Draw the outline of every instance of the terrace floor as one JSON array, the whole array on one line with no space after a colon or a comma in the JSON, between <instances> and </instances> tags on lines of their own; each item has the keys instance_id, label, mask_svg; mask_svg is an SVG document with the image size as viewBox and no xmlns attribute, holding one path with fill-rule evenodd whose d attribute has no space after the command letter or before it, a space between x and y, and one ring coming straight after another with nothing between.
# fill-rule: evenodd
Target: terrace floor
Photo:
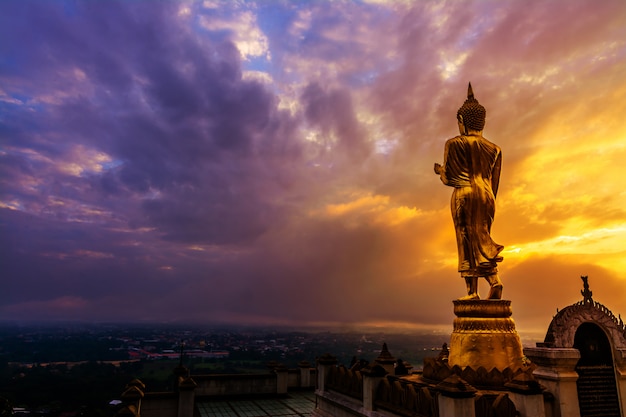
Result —
<instances>
[{"instance_id":1,"label":"terrace floor","mask_svg":"<svg viewBox=\"0 0 626 417\"><path fill-rule=\"evenodd\" d=\"M225 399L197 402L196 405L199 411L201 417L299 417L310 416L315 406L315 394L311 391L289 393L287 397L276 398L244 399Z\"/></svg>"}]
</instances>

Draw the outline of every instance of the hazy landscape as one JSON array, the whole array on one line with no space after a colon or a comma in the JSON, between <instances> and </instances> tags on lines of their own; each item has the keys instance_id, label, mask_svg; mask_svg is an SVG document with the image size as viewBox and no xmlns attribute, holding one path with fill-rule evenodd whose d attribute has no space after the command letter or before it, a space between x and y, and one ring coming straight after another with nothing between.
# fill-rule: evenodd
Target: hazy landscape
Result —
<instances>
[{"instance_id":1,"label":"hazy landscape","mask_svg":"<svg viewBox=\"0 0 626 417\"><path fill-rule=\"evenodd\" d=\"M276 361L295 368L300 361L307 360L314 366L316 357L328 352L336 356L340 362L348 366L354 357L371 361L378 356L383 342L387 343L392 354L420 368L424 357L435 356L443 343L448 341L448 333L434 331L414 333L378 328L311 329L185 325L157 324L95 324L75 323L4 323L0 325L0 397L6 398L11 406L19 409L23 413L42 415L77 415L98 416L111 415L115 406L108 403L119 398L126 384L133 378L140 378L151 392L172 389L173 370L180 360L181 343L183 347L183 364L190 369L191 374L226 373L268 373L267 362Z\"/></svg>"}]
</instances>

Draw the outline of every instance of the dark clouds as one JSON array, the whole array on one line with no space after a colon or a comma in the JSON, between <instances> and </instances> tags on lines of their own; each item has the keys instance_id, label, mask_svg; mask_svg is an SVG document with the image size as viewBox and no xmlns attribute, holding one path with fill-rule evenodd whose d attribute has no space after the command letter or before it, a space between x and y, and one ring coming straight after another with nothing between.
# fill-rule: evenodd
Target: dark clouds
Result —
<instances>
[{"instance_id":1,"label":"dark clouds","mask_svg":"<svg viewBox=\"0 0 626 417\"><path fill-rule=\"evenodd\" d=\"M347 90L338 90L326 91L317 83L312 83L305 88L301 97L306 121L313 127L319 129L327 148L336 148L340 154L344 154L360 163L368 157L370 152L369 145L366 141L367 136L360 126L356 118L350 94Z\"/></svg>"},{"instance_id":2,"label":"dark clouds","mask_svg":"<svg viewBox=\"0 0 626 417\"><path fill-rule=\"evenodd\" d=\"M114 292L136 292L143 288L155 288L154 280L141 275L158 273L158 265L145 258L146 254L124 245L125 237L143 228L156 229L152 238L203 244L248 244L284 215L282 197L297 174L289 171L300 160L300 147L291 116L278 110L276 97L258 83L242 80L239 53L231 43L214 44L201 38L176 18L177 4L53 3L11 2L4 5L6 22L14 15L24 16L32 26L21 24L6 24L4 39L21 39L20 48L4 43L5 78L18 77L16 68L26 72L14 95L27 94L26 102L8 106L10 114L4 125L10 151L3 154L3 200L18 200L31 215L16 216L7 211L4 238L7 256L18 250L19 256L8 261L12 291L5 303L18 302L23 299L69 294L92 299ZM63 165L82 164L85 155L70 155L73 146L89 147L107 155L96 171L78 176L64 172ZM87 218L73 218L70 213L85 209L85 205L93 205ZM130 277L131 286L116 280L121 276ZM27 192L20 186L28 181L34 184ZM74 259L74 252L80 251L87 259ZM24 246L9 248L11 242L24 242ZM89 260L94 253L102 253L101 259ZM33 158L22 150L29 149L38 157ZM142 245L154 245L136 236ZM292 164L276 163L288 158ZM185 277L179 277L177 283L182 286ZM48 211L52 199L58 203ZM97 208L103 216L92 213Z\"/></svg>"},{"instance_id":3,"label":"dark clouds","mask_svg":"<svg viewBox=\"0 0 626 417\"><path fill-rule=\"evenodd\" d=\"M37 28L32 44L22 44L30 52L24 56L9 53L9 59L18 60L19 67L40 68L30 74L35 84L50 87L50 74L61 74L62 80L52 82L52 93L61 102L46 106L45 113L30 116L48 130L46 137L57 136L64 147L74 144L84 144L103 151L113 159L115 167L94 178L90 185L109 195L120 194L141 200L141 214L128 219L136 226L158 227L167 238L185 241L230 242L254 238L266 228L267 217L280 211L272 194L278 187L270 183L292 174L283 171L283 165L265 166L272 159L299 158L297 139L289 117L277 110L276 98L258 83L242 80L239 53L232 44L214 44L201 40L176 19L176 4L164 4L157 7L146 4L72 4L64 11L61 4L38 5L27 2L28 15ZM20 146L32 146L47 157L55 160L62 149L47 142L40 146L30 138L20 138ZM282 147L272 143L277 133L281 134Z\"/></svg>"}]
</instances>

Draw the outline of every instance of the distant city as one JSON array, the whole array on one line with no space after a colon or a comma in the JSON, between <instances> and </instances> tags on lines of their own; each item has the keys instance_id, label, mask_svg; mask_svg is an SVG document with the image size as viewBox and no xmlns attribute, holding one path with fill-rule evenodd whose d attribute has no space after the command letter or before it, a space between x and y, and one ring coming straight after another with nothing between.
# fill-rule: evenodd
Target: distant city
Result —
<instances>
[{"instance_id":1,"label":"distant city","mask_svg":"<svg viewBox=\"0 0 626 417\"><path fill-rule=\"evenodd\" d=\"M449 332L416 332L375 328L330 330L310 329L154 324L94 324L73 322L69 323L0 323L0 399L5 399L17 415L61 416L109 416L126 384L133 378L140 378L150 390L170 390L173 382L173 369L182 361L192 374L231 373L268 373L268 363L278 362L290 367L297 367L298 362L307 361L314 366L317 357L330 352L343 364L348 365L356 359L371 361L379 355L383 342L387 343L392 354L420 370L424 357L436 356L444 343L448 342Z\"/></svg>"},{"instance_id":2,"label":"distant city","mask_svg":"<svg viewBox=\"0 0 626 417\"><path fill-rule=\"evenodd\" d=\"M174 382L173 369L181 363L194 375L268 373L268 365L277 362L294 369L304 360L315 366L316 358L331 352L340 363L348 366L356 360L372 361L379 355L382 345L386 342L392 355L418 370L422 368L424 358L437 356L443 344L449 341L449 328L438 331L423 331L372 327L327 329L311 328L306 329L232 326L213 326L170 324L96 324L76 322L60 323L0 323L0 400L16 415L50 417L100 417L112 415L125 385L134 378L139 378L152 391L171 390ZM538 335L521 336L526 345L534 345Z\"/></svg>"},{"instance_id":3,"label":"distant city","mask_svg":"<svg viewBox=\"0 0 626 417\"><path fill-rule=\"evenodd\" d=\"M93 361L117 363L122 361L180 359L181 349L185 359L236 359L246 357L261 359L282 360L289 366L303 360L314 362L316 357L327 352L333 352L340 359L350 360L354 355L369 361L378 354L383 342L387 342L390 348L404 355L406 360L423 358L423 353L438 349L450 336L444 332L406 332L390 330L371 329L340 331L284 328L204 326L193 325L141 324L90 324L86 323L22 324L2 323L0 327L0 361L12 365L25 366Z\"/></svg>"}]
</instances>

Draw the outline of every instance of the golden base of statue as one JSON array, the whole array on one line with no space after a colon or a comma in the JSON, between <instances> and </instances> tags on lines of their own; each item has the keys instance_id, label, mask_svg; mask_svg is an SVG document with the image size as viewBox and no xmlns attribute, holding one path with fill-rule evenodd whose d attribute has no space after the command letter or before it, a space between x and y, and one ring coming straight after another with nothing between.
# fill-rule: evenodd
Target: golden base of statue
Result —
<instances>
[{"instance_id":1,"label":"golden base of statue","mask_svg":"<svg viewBox=\"0 0 626 417\"><path fill-rule=\"evenodd\" d=\"M482 366L487 372L495 368L501 371L508 368L514 371L523 367L523 351L519 336L515 329L515 324L512 317L511 300L454 300L454 312L456 316L449 349L448 363L451 367L457 365L462 369L469 366L475 370Z\"/></svg>"}]
</instances>

